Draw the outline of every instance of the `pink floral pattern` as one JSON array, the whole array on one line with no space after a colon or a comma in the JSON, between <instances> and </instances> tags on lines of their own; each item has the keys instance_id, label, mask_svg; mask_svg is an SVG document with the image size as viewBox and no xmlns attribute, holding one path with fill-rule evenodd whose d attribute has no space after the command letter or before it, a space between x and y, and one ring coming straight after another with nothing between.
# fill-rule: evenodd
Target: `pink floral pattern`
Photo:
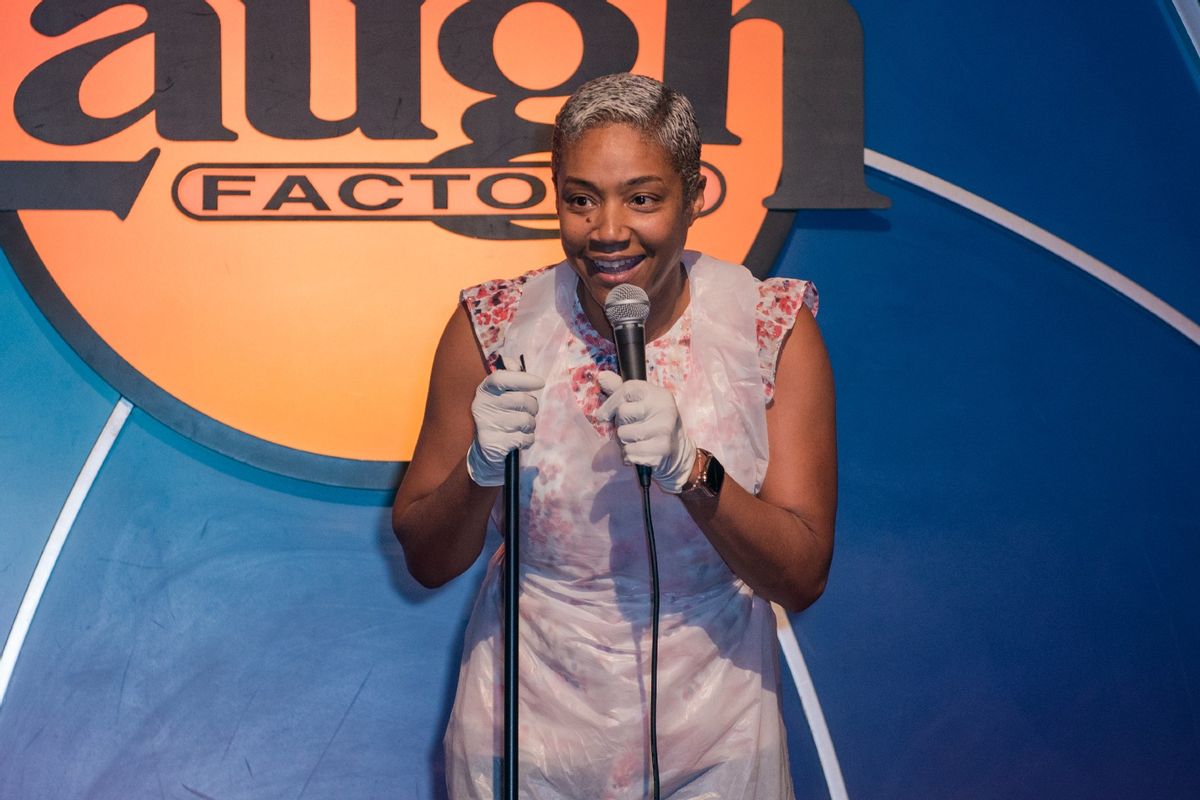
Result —
<instances>
[{"instance_id":1,"label":"pink floral pattern","mask_svg":"<svg viewBox=\"0 0 1200 800\"><path fill-rule=\"evenodd\" d=\"M460 300L467 309L477 338L486 360L488 371L494 370L499 356L499 347L503 344L505 332L516 310L525 282L547 268L529 272L512 279L496 279L462 290Z\"/></svg>"},{"instance_id":2,"label":"pink floral pattern","mask_svg":"<svg viewBox=\"0 0 1200 800\"><path fill-rule=\"evenodd\" d=\"M796 317L802 308L806 308L816 317L819 302L816 288L810 281L782 278L771 278L759 284L759 298L756 308L756 327L759 363L763 381L765 397L768 402L773 399L775 387L775 375L780 349L787 332L793 327Z\"/></svg>"},{"instance_id":3,"label":"pink floral pattern","mask_svg":"<svg viewBox=\"0 0 1200 800\"><path fill-rule=\"evenodd\" d=\"M572 391L578 404L598 434L607 438L611 433L611 425L596 418L595 414L605 398L596 376L601 371L618 371L617 358L614 344L595 330L588 320L580 304L576 299L574 314L569 327L573 335L567 345ZM650 382L676 392L687 379L690 365L691 314L686 311L667 333L646 344L647 376Z\"/></svg>"},{"instance_id":4,"label":"pink floral pattern","mask_svg":"<svg viewBox=\"0 0 1200 800\"><path fill-rule=\"evenodd\" d=\"M769 402L774 396L776 366L781 345L801 309L806 308L815 316L818 309L818 293L810 281L772 277L759 284L759 297L756 309L756 334L765 399ZM573 335L568 345L570 384L578 404L599 435L609 436L611 426L596 419L595 414L604 399L596 376L601 370L618 371L614 345L591 326L577 299L570 327ZM539 269L511 279L492 280L461 291L461 300L467 309L489 369L495 369L499 351L527 280L545 270ZM674 392L686 381L690 368L691 316L686 310L669 332L647 344L647 375L652 382Z\"/></svg>"}]
</instances>

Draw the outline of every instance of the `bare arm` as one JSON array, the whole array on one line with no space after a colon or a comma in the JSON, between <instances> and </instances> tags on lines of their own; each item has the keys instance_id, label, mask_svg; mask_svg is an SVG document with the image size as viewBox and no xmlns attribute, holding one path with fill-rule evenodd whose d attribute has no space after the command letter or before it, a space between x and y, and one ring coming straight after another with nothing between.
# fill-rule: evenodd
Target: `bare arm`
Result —
<instances>
[{"instance_id":1,"label":"bare arm","mask_svg":"<svg viewBox=\"0 0 1200 800\"><path fill-rule=\"evenodd\" d=\"M809 314L801 313L782 347L777 368L775 399L766 411L771 464L757 497L727 477L718 498L709 498L694 490L680 496L688 511L735 574L742 578L756 593L795 612L812 604L824 590L832 554L837 494L837 471L833 381L829 361L818 327Z\"/></svg>"},{"instance_id":2,"label":"bare arm","mask_svg":"<svg viewBox=\"0 0 1200 800\"><path fill-rule=\"evenodd\" d=\"M466 455L474 434L471 404L476 388L486 374L465 307L459 306L446 326L435 355L425 413L414 455L399 488L392 511L393 530L404 550L408 570L418 582L427 587L440 586L468 569L482 551L488 514L497 496L498 487L482 487L471 481L466 466Z\"/></svg>"}]
</instances>

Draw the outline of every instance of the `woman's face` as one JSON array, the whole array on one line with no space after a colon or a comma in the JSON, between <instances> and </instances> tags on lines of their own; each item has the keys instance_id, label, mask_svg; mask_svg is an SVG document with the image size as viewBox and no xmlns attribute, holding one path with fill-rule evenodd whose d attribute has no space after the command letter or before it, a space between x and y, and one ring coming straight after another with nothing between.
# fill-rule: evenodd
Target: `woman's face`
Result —
<instances>
[{"instance_id":1,"label":"woman's face","mask_svg":"<svg viewBox=\"0 0 1200 800\"><path fill-rule=\"evenodd\" d=\"M686 201L683 181L664 149L628 125L614 124L591 129L563 151L556 182L558 216L565 255L580 278L581 298L594 325L596 310L601 312L609 291L619 284L630 283L645 289L651 301L651 317L646 323L651 336L664 330L661 323L673 320L686 304L683 294L686 283L680 265L687 232L703 205L702 191L690 202Z\"/></svg>"}]
</instances>

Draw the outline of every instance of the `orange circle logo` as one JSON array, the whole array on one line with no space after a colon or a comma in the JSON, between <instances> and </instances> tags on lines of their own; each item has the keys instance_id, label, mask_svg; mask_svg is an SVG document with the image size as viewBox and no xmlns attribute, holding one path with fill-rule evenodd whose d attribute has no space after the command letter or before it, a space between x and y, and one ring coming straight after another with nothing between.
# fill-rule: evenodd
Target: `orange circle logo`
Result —
<instances>
[{"instance_id":1,"label":"orange circle logo","mask_svg":"<svg viewBox=\"0 0 1200 800\"><path fill-rule=\"evenodd\" d=\"M800 68L788 63L805 38L844 35L857 48L857 23L804 17L776 2L728 3L628 0L600 3L436 0L174 0L170 3L12 0L0 10L8 47L0 78L0 212L0 242L42 310L87 361L129 398L182 432L216 449L277 472L346 485L389 486L415 442L434 345L462 287L561 260L547 152L552 117L574 86L595 75L627 70L662 78L693 98L705 136L706 214L693 226L688 245L736 262L754 256L769 266L795 207L863 207L887 204L862 184L861 78L830 101L845 119L803 123L788 106ZM842 172L822 184L801 161L813 153ZM831 129L843 131L838 155L827 142ZM825 96L839 84L813 85L801 89Z\"/></svg>"}]
</instances>

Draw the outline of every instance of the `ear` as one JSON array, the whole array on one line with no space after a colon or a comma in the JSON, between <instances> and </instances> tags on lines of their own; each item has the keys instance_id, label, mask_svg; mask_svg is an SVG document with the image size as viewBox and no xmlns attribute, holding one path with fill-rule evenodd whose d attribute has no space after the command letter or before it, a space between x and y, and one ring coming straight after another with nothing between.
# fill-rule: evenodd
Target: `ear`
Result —
<instances>
[{"instance_id":1,"label":"ear","mask_svg":"<svg viewBox=\"0 0 1200 800\"><path fill-rule=\"evenodd\" d=\"M704 192L707 180L702 174L699 178L696 194L690 205L688 223L689 227L693 223L703 210L705 203Z\"/></svg>"}]
</instances>

